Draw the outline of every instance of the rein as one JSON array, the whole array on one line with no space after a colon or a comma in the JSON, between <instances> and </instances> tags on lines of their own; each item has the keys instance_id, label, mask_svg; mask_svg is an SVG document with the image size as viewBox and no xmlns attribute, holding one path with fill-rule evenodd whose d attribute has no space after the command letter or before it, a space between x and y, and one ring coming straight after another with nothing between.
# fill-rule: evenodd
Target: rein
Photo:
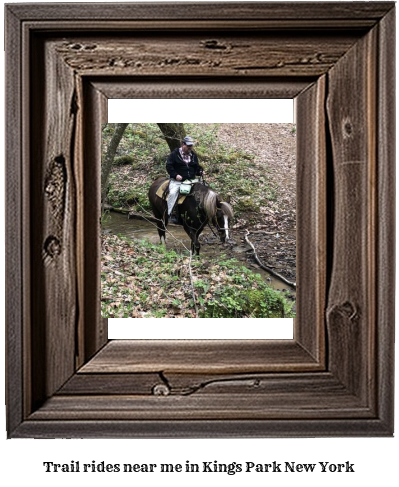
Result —
<instances>
[{"instance_id":1,"label":"rein","mask_svg":"<svg viewBox=\"0 0 399 487\"><path fill-rule=\"evenodd\" d=\"M215 237L219 237L218 236L215 232L210 224L209 219L208 221L208 225L212 232ZM219 228L218 224L213 225L215 226L218 231L220 227Z\"/></svg>"},{"instance_id":2,"label":"rein","mask_svg":"<svg viewBox=\"0 0 399 487\"><path fill-rule=\"evenodd\" d=\"M210 224L209 219L208 221L208 225L212 232L215 237L219 237L218 236L215 232ZM214 227L219 231L223 229L219 226L219 224L217 222L217 218L216 220L216 224L215 222ZM227 236L227 231L225 227L224 226L223 230L225 230Z\"/></svg>"}]
</instances>

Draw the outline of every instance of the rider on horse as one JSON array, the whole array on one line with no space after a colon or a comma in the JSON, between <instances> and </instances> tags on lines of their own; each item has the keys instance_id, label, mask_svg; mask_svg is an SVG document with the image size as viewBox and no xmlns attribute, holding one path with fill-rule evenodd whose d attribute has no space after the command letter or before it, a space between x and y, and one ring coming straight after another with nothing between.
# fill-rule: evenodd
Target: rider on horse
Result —
<instances>
[{"instance_id":1,"label":"rider on horse","mask_svg":"<svg viewBox=\"0 0 399 487\"><path fill-rule=\"evenodd\" d=\"M177 148L171 152L167 159L166 168L170 177L169 192L167 201L168 209L168 219L173 223L178 223L178 219L172 214L173 209L178 198L180 188L182 181L193 179L198 175L201 176L203 173L203 168L199 165L197 155L193 150L194 140L190 137L185 137L180 148Z\"/></svg>"}]
</instances>

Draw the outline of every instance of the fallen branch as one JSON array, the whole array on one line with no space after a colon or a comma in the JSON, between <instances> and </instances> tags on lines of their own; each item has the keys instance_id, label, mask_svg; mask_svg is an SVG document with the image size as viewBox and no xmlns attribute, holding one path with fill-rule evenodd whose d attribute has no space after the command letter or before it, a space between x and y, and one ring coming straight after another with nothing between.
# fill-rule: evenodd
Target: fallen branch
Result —
<instances>
[{"instance_id":1,"label":"fallen branch","mask_svg":"<svg viewBox=\"0 0 399 487\"><path fill-rule=\"evenodd\" d=\"M129 210L128 215L128 219L144 220L151 223L156 223L161 220L158 219L150 215L146 216L145 216L141 213L136 212L132 210Z\"/></svg>"},{"instance_id":2,"label":"fallen branch","mask_svg":"<svg viewBox=\"0 0 399 487\"><path fill-rule=\"evenodd\" d=\"M103 210L105 211L121 213L122 214L128 214L129 210L121 208L114 207L108 204L104 204Z\"/></svg>"},{"instance_id":3,"label":"fallen branch","mask_svg":"<svg viewBox=\"0 0 399 487\"><path fill-rule=\"evenodd\" d=\"M281 232L277 230L275 231L256 230L252 230L251 233L254 234L274 235L279 233Z\"/></svg>"},{"instance_id":4,"label":"fallen branch","mask_svg":"<svg viewBox=\"0 0 399 487\"><path fill-rule=\"evenodd\" d=\"M257 255L256 250L254 246L250 240L249 241L248 236L250 233L247 229L246 232L245 241L249 244L253 251L254 257L258 265L263 269L276 277L284 282L288 285L292 287L296 288L296 283L290 281L272 269L266 266L262 263Z\"/></svg>"}]
</instances>

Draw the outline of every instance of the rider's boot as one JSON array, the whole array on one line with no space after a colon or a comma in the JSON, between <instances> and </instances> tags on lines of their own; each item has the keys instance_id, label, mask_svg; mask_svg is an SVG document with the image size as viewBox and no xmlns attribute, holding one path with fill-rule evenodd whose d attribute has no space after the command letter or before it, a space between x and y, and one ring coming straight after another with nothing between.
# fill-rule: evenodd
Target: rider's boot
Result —
<instances>
[{"instance_id":1,"label":"rider's boot","mask_svg":"<svg viewBox=\"0 0 399 487\"><path fill-rule=\"evenodd\" d=\"M170 215L168 215L168 221L171 223L176 224L180 224L179 219L177 215L177 206L176 204L172 210Z\"/></svg>"},{"instance_id":2,"label":"rider's boot","mask_svg":"<svg viewBox=\"0 0 399 487\"><path fill-rule=\"evenodd\" d=\"M171 223L175 224L179 224L179 221L177 217L173 214L172 214L168 216L168 221Z\"/></svg>"}]
</instances>

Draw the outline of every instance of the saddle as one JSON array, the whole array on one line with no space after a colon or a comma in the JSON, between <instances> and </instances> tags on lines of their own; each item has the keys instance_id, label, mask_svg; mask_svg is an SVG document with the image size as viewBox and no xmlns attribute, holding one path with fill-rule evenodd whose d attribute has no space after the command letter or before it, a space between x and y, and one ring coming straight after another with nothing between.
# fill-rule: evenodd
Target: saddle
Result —
<instances>
[{"instance_id":1,"label":"saddle","mask_svg":"<svg viewBox=\"0 0 399 487\"><path fill-rule=\"evenodd\" d=\"M194 183L198 182L198 180L187 180L182 183L182 184L180 188L180 193L179 197L177 201L177 205L183 203L186 197L190 194L192 187ZM167 197L169 190L168 191L169 184L169 180L166 180L165 182L161 184L156 193L157 196L163 199ZM185 192L181 191L182 186L185 186L184 190Z\"/></svg>"}]
</instances>

